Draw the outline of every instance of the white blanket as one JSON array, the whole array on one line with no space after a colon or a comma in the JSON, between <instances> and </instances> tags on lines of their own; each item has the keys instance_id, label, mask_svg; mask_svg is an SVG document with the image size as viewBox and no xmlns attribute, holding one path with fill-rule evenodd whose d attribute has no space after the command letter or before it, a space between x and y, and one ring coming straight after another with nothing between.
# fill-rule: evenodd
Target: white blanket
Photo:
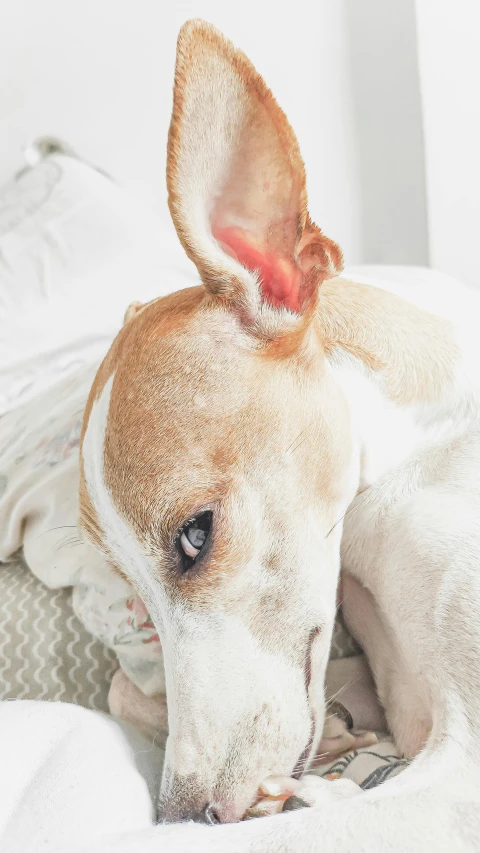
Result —
<instances>
[{"instance_id":1,"label":"white blanket","mask_svg":"<svg viewBox=\"0 0 480 853\"><path fill-rule=\"evenodd\" d=\"M106 716L69 704L26 701L0 702L0 752L3 770L0 783L0 849L5 853L63 853L70 851L90 851L97 841L101 850L116 850L145 849L134 846L139 833L151 828L154 811L152 800L153 792L158 789L158 772L162 765L162 754L134 731L122 728ZM117 846L119 838L125 840L125 846Z\"/></svg>"}]
</instances>

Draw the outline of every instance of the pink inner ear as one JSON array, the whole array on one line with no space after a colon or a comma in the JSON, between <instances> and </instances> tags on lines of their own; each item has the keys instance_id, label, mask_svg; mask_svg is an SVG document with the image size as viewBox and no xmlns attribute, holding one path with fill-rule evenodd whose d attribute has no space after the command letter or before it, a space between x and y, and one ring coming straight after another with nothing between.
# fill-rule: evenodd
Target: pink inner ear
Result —
<instances>
[{"instance_id":1,"label":"pink inner ear","mask_svg":"<svg viewBox=\"0 0 480 853\"><path fill-rule=\"evenodd\" d=\"M301 287L303 279L302 271L293 260L259 244L248 234L239 227L228 227L213 231L214 237L224 248L226 252L237 260L250 271L258 271L260 278L260 286L262 297L271 305L277 307L285 307L295 312L299 312L301 308Z\"/></svg>"}]
</instances>

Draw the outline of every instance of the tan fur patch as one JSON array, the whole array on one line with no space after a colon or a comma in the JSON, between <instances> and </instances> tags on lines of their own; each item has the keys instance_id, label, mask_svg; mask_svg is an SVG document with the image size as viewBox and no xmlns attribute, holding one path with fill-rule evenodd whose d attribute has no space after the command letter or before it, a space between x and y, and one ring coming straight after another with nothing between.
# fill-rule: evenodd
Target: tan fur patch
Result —
<instances>
[{"instance_id":1,"label":"tan fur patch","mask_svg":"<svg viewBox=\"0 0 480 853\"><path fill-rule=\"evenodd\" d=\"M101 550L105 550L104 535L100 521L90 499L85 483L82 452L84 438L93 404L100 396L108 380L120 362L129 364L128 373L132 376L135 371L135 364L137 360L137 352L143 348L142 327L138 335L136 325L145 311L155 305L155 319L164 319L162 330L157 328L148 342L155 345L156 337L161 335L162 331L180 326L192 307L198 305L207 298L203 288L199 287L173 293L163 299L155 300L139 308L122 329L117 336L99 369L92 385L85 409L80 440L80 466L79 515L80 527L84 529L93 543ZM152 324L148 323L149 333L152 334Z\"/></svg>"},{"instance_id":2,"label":"tan fur patch","mask_svg":"<svg viewBox=\"0 0 480 853\"><path fill-rule=\"evenodd\" d=\"M182 584L182 593L200 599L228 577L232 577L255 553L255 541L245 538L243 530L233 537L227 512L231 494L250 470L261 480L268 475L269 461L279 454L276 475L264 494L265 502L273 501L278 489L287 490L292 478L299 481L299 497L310 492L304 483L310 480L331 524L336 520L327 509L336 501L336 484L348 446L348 435L337 424L340 398L326 386L319 398L317 383L323 372L320 346L317 360L273 358L246 335L228 312L212 305L202 289L192 289L152 303L123 328L98 373L85 414L85 426L94 400L99 396L109 376L115 370L105 442L105 482L121 515L129 521L149 552L157 553L164 583ZM166 565L162 555L170 550L177 529L199 509L216 505L218 525L226 524L226 537L219 530L207 567L195 581L178 579L173 565ZM94 542L103 545L102 527L90 503L83 479L80 495L82 523ZM321 465L312 473L312 453L321 455ZM291 401L285 410L285 392ZM280 552L274 562L281 562Z\"/></svg>"},{"instance_id":3,"label":"tan fur patch","mask_svg":"<svg viewBox=\"0 0 480 853\"><path fill-rule=\"evenodd\" d=\"M321 290L317 315L327 356L337 347L356 357L374 372L383 374L387 396L400 405L440 401L452 382L460 354L452 326L449 322L416 307L395 295L371 286L338 278L325 282Z\"/></svg>"}]
</instances>

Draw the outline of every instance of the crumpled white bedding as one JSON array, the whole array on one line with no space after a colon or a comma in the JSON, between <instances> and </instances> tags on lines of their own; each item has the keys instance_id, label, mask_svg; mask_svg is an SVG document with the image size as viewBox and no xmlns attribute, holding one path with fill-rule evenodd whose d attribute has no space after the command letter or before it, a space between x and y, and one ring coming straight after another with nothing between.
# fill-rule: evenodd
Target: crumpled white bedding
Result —
<instances>
[{"instance_id":1,"label":"crumpled white bedding","mask_svg":"<svg viewBox=\"0 0 480 853\"><path fill-rule=\"evenodd\" d=\"M122 323L124 312L132 300L147 301L196 282L196 272L182 250L173 229L139 204L112 181L80 160L59 153L38 162L34 168L25 170L0 190L0 415L26 401L85 364L100 360Z\"/></svg>"},{"instance_id":2,"label":"crumpled white bedding","mask_svg":"<svg viewBox=\"0 0 480 853\"><path fill-rule=\"evenodd\" d=\"M158 772L162 765L162 754L133 730L123 728L104 715L70 704L27 701L0 702L0 752L3 767L0 784L0 848L3 853L66 853L70 851L90 851L94 849L124 851L149 849L138 846L138 833L152 827L154 811L151 793L158 789ZM125 840L125 845L119 844L118 838ZM156 851L168 849L157 846Z\"/></svg>"}]
</instances>

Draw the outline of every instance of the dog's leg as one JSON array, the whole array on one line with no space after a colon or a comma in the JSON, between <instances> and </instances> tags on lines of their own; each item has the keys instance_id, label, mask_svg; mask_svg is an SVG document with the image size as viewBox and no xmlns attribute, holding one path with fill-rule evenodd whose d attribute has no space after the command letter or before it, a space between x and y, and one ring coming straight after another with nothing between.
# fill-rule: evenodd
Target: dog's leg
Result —
<instances>
[{"instance_id":1,"label":"dog's leg","mask_svg":"<svg viewBox=\"0 0 480 853\"><path fill-rule=\"evenodd\" d=\"M376 689L381 704L386 711L388 729L395 732L397 746L406 757L414 757L426 744L432 725L431 715L421 687L403 664L402 658L395 646L395 642L383 624L372 595L364 586L351 575L345 574L343 581L343 613L347 626L364 650L376 677Z\"/></svg>"},{"instance_id":2,"label":"dog's leg","mask_svg":"<svg viewBox=\"0 0 480 853\"><path fill-rule=\"evenodd\" d=\"M424 744L430 731L438 738L450 735L480 765L480 576L477 569L480 552L480 531L479 527L480 497L475 484L480 481L475 443L460 446L457 470L454 447L448 456L449 484L429 485L409 496L390 502L386 512L382 498L386 492L383 484L369 497L366 509L370 519L355 513L343 549L344 564L370 591L347 579L344 587L346 620L367 652L378 690L394 739L405 754L414 755ZM465 470L471 482L465 485Z\"/></svg>"}]
</instances>

